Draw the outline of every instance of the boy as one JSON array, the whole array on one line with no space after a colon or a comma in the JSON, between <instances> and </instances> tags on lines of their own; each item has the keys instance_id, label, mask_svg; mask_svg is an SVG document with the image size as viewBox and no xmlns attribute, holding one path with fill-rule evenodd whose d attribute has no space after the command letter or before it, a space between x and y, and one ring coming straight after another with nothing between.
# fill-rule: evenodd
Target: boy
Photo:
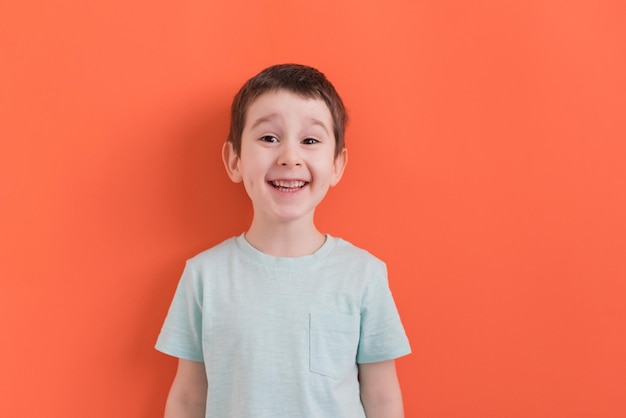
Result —
<instances>
[{"instance_id":1,"label":"boy","mask_svg":"<svg viewBox=\"0 0 626 418\"><path fill-rule=\"evenodd\" d=\"M340 182L347 160L343 131L348 118L341 99L323 74L308 66L289 64L269 67L248 81L233 100L229 137L223 148L223 163L232 182L242 182L253 206L253 221L245 234L227 240L188 261L155 348L179 358L178 369L167 400L165 416L169 418L196 417L227 418L314 418L403 417L403 407L394 361L411 351L389 290L385 265L373 256L343 240L321 233L314 224L315 209L330 188Z\"/></svg>"}]
</instances>

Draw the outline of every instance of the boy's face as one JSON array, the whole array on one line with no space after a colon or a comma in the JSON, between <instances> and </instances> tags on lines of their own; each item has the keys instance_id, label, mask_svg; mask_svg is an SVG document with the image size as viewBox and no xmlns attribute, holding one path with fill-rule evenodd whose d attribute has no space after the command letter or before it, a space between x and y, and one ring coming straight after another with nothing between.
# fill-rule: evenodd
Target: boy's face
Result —
<instances>
[{"instance_id":1,"label":"boy's face","mask_svg":"<svg viewBox=\"0 0 626 418\"><path fill-rule=\"evenodd\" d=\"M224 146L224 161L230 177L235 182L243 181L246 190L253 203L255 218L281 222L308 218L312 221L314 210L327 193L329 187L336 185L341 177L347 160L346 149L335 158L335 142L331 113L323 100L304 98L288 91L281 90L263 94L250 104L246 116L246 122L242 135L240 157L235 154L230 143Z\"/></svg>"}]
</instances>

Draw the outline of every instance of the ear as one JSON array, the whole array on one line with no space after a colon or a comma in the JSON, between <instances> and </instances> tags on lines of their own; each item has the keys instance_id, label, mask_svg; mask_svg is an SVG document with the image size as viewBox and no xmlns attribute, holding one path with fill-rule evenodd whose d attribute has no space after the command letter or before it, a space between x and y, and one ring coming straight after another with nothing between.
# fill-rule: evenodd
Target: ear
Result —
<instances>
[{"instance_id":1,"label":"ear","mask_svg":"<svg viewBox=\"0 0 626 418\"><path fill-rule=\"evenodd\" d=\"M342 177L344 171L348 161L348 151L344 148L340 153L340 154L335 157L333 164L333 174L330 183L330 187L337 185Z\"/></svg>"},{"instance_id":2,"label":"ear","mask_svg":"<svg viewBox=\"0 0 626 418\"><path fill-rule=\"evenodd\" d=\"M233 182L238 183L242 181L242 177L239 168L240 157L235 153L232 142L228 141L223 144L222 150L222 157L225 168L227 173L229 177Z\"/></svg>"}]
</instances>

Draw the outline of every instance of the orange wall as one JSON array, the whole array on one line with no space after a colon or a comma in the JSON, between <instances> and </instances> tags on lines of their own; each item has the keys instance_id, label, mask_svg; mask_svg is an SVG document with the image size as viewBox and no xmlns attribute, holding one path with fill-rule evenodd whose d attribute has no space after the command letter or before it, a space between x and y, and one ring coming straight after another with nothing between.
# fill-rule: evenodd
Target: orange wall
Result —
<instances>
[{"instance_id":1,"label":"orange wall","mask_svg":"<svg viewBox=\"0 0 626 418\"><path fill-rule=\"evenodd\" d=\"M621 1L331 0L217 1L4 1L0 9L0 417L159 417L176 362L152 349L186 258L246 228L251 213L243 190L227 181L218 153L226 134L229 102L242 82L268 64L296 61L313 65L325 71L344 97L353 118L347 138L351 159L346 176L318 211L321 228L367 248L388 262L392 287L415 352L399 361L407 417L478 418L626 417L626 99L626 10Z\"/></svg>"}]
</instances>

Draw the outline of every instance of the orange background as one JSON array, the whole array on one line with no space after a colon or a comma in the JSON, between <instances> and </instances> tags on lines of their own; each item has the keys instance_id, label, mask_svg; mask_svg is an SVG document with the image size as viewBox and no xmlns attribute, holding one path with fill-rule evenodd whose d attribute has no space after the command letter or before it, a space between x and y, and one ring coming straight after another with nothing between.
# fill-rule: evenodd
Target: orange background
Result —
<instances>
[{"instance_id":1,"label":"orange background","mask_svg":"<svg viewBox=\"0 0 626 418\"><path fill-rule=\"evenodd\" d=\"M342 94L353 119L346 136L351 159L346 175L318 210L320 228L368 249L388 263L391 285L415 353L398 361L407 417L626 417L626 50L625 9L623 1L323 0L227 1L60 1L4 2L0 6L0 339L0 417L159 417L176 362L152 349L186 258L246 228L250 218L249 202L240 186L229 183L218 155L227 131L229 101L242 83L265 66L282 62L305 62L324 71Z\"/></svg>"}]
</instances>

